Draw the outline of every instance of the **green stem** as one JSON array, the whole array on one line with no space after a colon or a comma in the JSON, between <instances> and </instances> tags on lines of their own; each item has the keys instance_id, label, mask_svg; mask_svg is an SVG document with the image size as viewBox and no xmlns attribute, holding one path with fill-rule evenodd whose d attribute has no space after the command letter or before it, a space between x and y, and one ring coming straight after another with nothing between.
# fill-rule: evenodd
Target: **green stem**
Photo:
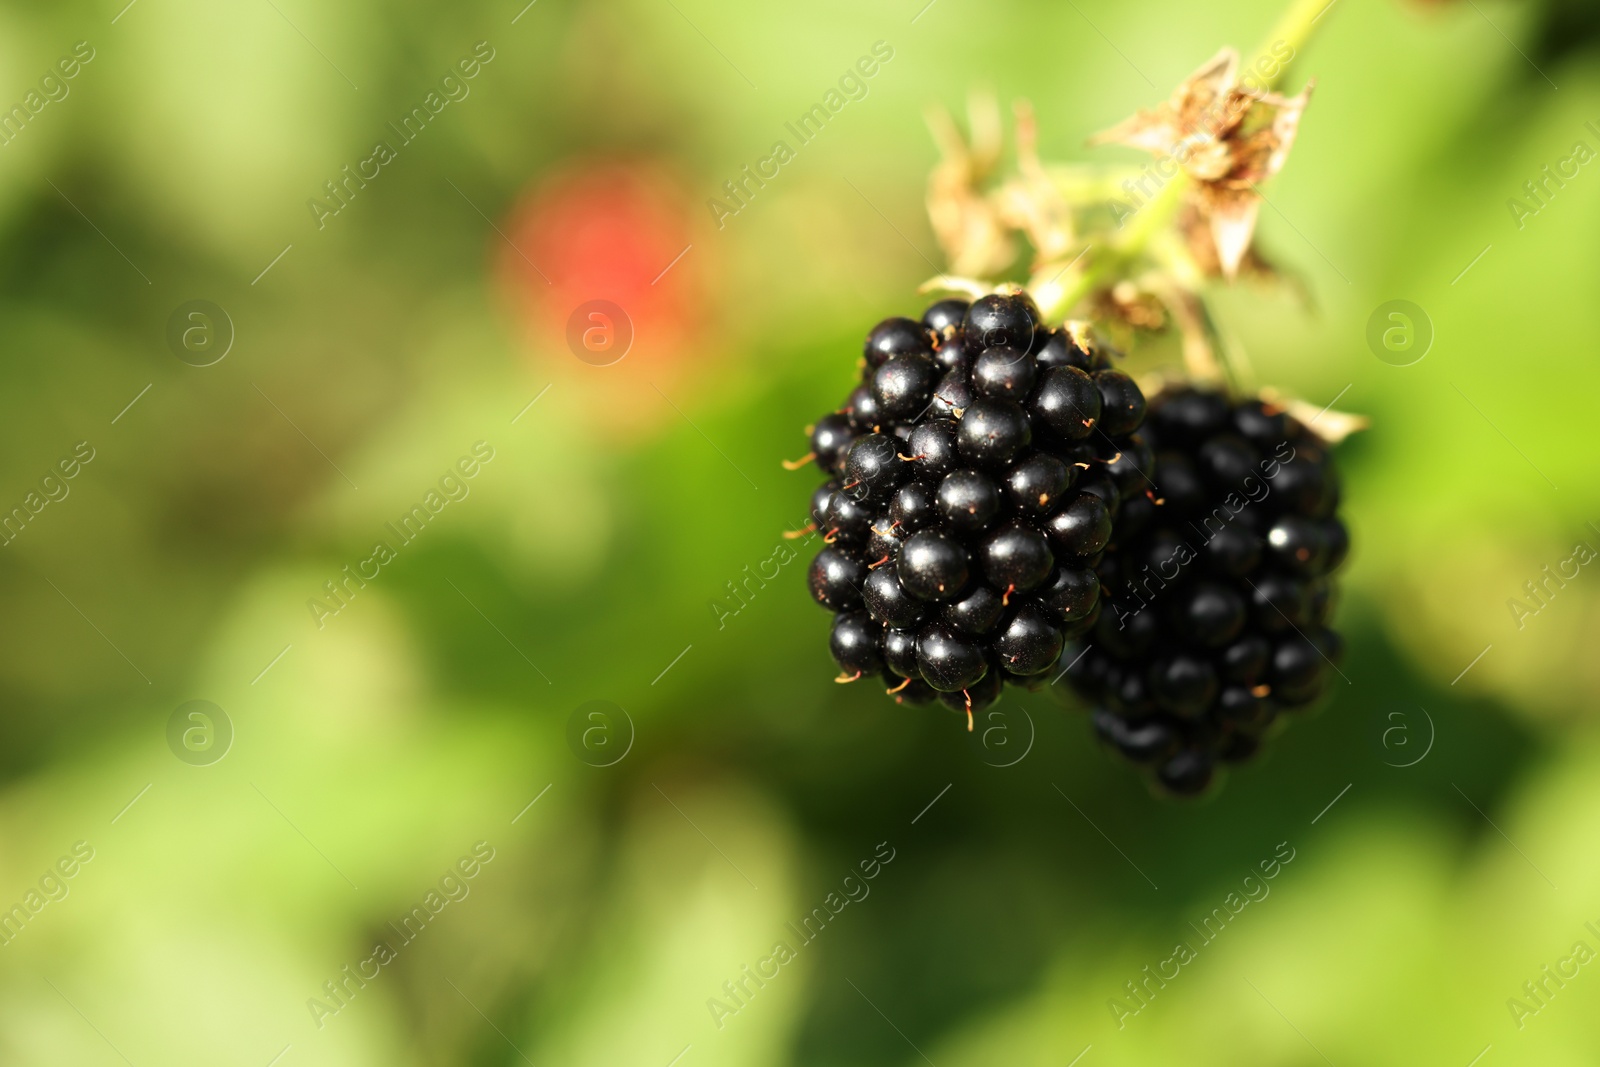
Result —
<instances>
[{"instance_id":1,"label":"green stem","mask_svg":"<svg viewBox=\"0 0 1600 1067\"><path fill-rule=\"evenodd\" d=\"M1052 186L1068 203L1077 204L1106 202L1123 195L1121 183L1126 180L1137 180L1142 174L1140 168L1133 164L1098 165L1094 164L1074 164L1070 165L1046 165L1044 171Z\"/></svg>"},{"instance_id":2,"label":"green stem","mask_svg":"<svg viewBox=\"0 0 1600 1067\"><path fill-rule=\"evenodd\" d=\"M1276 46L1281 43L1288 44L1297 59L1301 50L1308 42L1321 16L1333 6L1331 0L1295 0L1276 25L1265 43L1256 53L1256 60L1271 57ZM1279 66L1272 77L1265 80L1265 88L1275 88L1292 65L1292 63Z\"/></svg>"},{"instance_id":3,"label":"green stem","mask_svg":"<svg viewBox=\"0 0 1600 1067\"><path fill-rule=\"evenodd\" d=\"M1054 278L1044 278L1045 271L1034 276L1029 285L1047 322L1061 320L1083 300L1098 289L1128 275L1130 266L1140 258L1154 236L1167 226L1181 204L1181 193L1188 183L1187 175L1180 171L1149 201L1138 211L1122 239L1106 246L1091 246L1087 252L1090 262L1087 268L1072 275L1064 286L1056 287Z\"/></svg>"}]
</instances>

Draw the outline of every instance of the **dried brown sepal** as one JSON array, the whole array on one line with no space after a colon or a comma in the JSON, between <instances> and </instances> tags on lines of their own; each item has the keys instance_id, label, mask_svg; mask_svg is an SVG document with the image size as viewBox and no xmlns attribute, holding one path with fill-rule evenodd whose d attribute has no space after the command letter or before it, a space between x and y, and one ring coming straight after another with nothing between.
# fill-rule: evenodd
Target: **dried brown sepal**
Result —
<instances>
[{"instance_id":1,"label":"dried brown sepal","mask_svg":"<svg viewBox=\"0 0 1600 1067\"><path fill-rule=\"evenodd\" d=\"M1013 104L1019 175L1005 182L994 196L999 216L1004 223L1026 234L1035 251L1035 269L1044 264L1071 259L1079 252L1071 208L1039 158L1037 124L1031 102L1017 99Z\"/></svg>"},{"instance_id":2,"label":"dried brown sepal","mask_svg":"<svg viewBox=\"0 0 1600 1067\"><path fill-rule=\"evenodd\" d=\"M1180 336L1185 368L1192 379L1209 382L1224 382L1226 375L1219 355L1223 346L1214 320L1202 294L1158 272L1145 277L1143 284L1148 293L1166 309Z\"/></svg>"},{"instance_id":3,"label":"dried brown sepal","mask_svg":"<svg viewBox=\"0 0 1600 1067\"><path fill-rule=\"evenodd\" d=\"M1233 49L1225 49L1187 79L1164 104L1143 111L1092 139L1092 143L1118 143L1140 148L1176 163L1194 183L1184 192L1187 203L1195 208L1185 229L1192 247L1197 243L1196 229L1206 229L1214 256L1197 256L1197 261L1232 279L1250 251L1260 206L1259 184L1280 172L1292 147L1313 86L1309 85L1294 98L1245 87L1238 78L1239 56Z\"/></svg>"},{"instance_id":4,"label":"dried brown sepal","mask_svg":"<svg viewBox=\"0 0 1600 1067\"><path fill-rule=\"evenodd\" d=\"M1201 132L1208 123L1216 123L1220 129L1230 122L1228 97L1230 88L1237 84L1238 53L1230 48L1224 48L1177 87L1167 101L1150 109L1143 109L1117 125L1091 137L1090 144L1117 143L1143 149L1157 155L1174 153L1179 144Z\"/></svg>"},{"instance_id":5,"label":"dried brown sepal","mask_svg":"<svg viewBox=\"0 0 1600 1067\"><path fill-rule=\"evenodd\" d=\"M1119 322L1135 330L1157 333L1168 325L1168 313L1160 299L1131 280L1123 279L1108 289L1101 290L1096 294L1097 318L1109 322Z\"/></svg>"},{"instance_id":6,"label":"dried brown sepal","mask_svg":"<svg viewBox=\"0 0 1600 1067\"><path fill-rule=\"evenodd\" d=\"M996 201L983 190L999 163L1001 148L1001 126L998 103L991 94L975 94L969 99L970 141L964 137L949 113L941 108L930 108L925 117L942 158L930 174L927 197L930 224L949 264L950 273L958 276L991 277L1001 274L1016 259L1017 247L1006 222L1002 219Z\"/></svg>"},{"instance_id":7,"label":"dried brown sepal","mask_svg":"<svg viewBox=\"0 0 1600 1067\"><path fill-rule=\"evenodd\" d=\"M1208 278L1224 274L1222 259L1209 221L1198 206L1187 203L1180 208L1176 222L1176 227L1195 266ZM1253 243L1246 248L1235 270L1235 276L1275 279L1281 275L1278 267L1263 255Z\"/></svg>"}]
</instances>

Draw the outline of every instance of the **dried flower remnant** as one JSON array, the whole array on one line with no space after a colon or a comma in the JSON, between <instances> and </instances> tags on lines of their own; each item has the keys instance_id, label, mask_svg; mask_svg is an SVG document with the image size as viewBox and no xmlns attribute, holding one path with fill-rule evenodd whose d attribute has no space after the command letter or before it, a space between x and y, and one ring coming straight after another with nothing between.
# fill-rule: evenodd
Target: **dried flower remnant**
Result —
<instances>
[{"instance_id":1,"label":"dried flower remnant","mask_svg":"<svg viewBox=\"0 0 1600 1067\"><path fill-rule=\"evenodd\" d=\"M1072 208L1048 173L1039 156L1037 121L1031 104L1024 99L1013 103L1017 159L1019 174L1003 184L994 196L1001 219L1010 226L1026 234L1035 251L1035 271L1047 264L1070 261L1078 255L1080 244L1073 225Z\"/></svg>"},{"instance_id":2,"label":"dried flower remnant","mask_svg":"<svg viewBox=\"0 0 1600 1067\"><path fill-rule=\"evenodd\" d=\"M982 189L998 166L1003 142L998 105L991 95L974 94L969 102L970 142L964 137L950 114L941 108L929 108L927 121L942 158L930 175L926 203L933 231L949 263L949 275L991 277L1002 273L1016 259L1016 244L995 200Z\"/></svg>"},{"instance_id":3,"label":"dried flower remnant","mask_svg":"<svg viewBox=\"0 0 1600 1067\"><path fill-rule=\"evenodd\" d=\"M1293 144L1313 86L1290 98L1258 88L1255 76L1240 79L1238 53L1226 48L1187 79L1164 104L1145 110L1093 139L1093 143L1115 143L1145 149L1159 158L1174 162L1193 183L1185 192L1185 202L1196 210L1187 216L1186 236L1200 252L1196 261L1208 266L1213 259L1222 274L1233 279L1250 250L1261 198L1258 185L1281 171ZM1286 55L1272 54L1284 63L1294 54L1285 44ZM1204 254L1207 237L1215 256Z\"/></svg>"}]
</instances>

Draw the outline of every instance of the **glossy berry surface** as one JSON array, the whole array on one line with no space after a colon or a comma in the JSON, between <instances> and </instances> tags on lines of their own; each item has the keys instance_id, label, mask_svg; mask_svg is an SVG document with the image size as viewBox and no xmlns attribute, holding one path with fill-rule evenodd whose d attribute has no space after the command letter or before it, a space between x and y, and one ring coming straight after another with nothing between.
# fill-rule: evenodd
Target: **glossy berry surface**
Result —
<instances>
[{"instance_id":1,"label":"glossy berry surface","mask_svg":"<svg viewBox=\"0 0 1600 1067\"><path fill-rule=\"evenodd\" d=\"M961 633L977 636L989 634L999 622L1005 609L1005 604L1001 594L988 586L979 584L960 594L943 608L942 619Z\"/></svg>"},{"instance_id":2,"label":"glossy berry surface","mask_svg":"<svg viewBox=\"0 0 1600 1067\"><path fill-rule=\"evenodd\" d=\"M837 409L811 428L811 454L828 481L812 497L811 516L823 544L807 575L812 597L836 616L829 646L843 681L882 682L899 704L976 712L1001 699L1008 685L1043 688L1071 661L1061 662L1103 615L1101 565L1122 509L1148 522L1147 475L1155 465L1150 445L1137 435L1146 405L1133 380L1110 369L1110 359L1085 337L1041 322L1032 298L1014 289L973 300L940 300L915 318L885 318L865 338L860 381ZM1122 739L1148 748L1151 765L1177 751L1173 730L1154 720ZM1303 647L1274 659L1275 646L1263 652L1257 670L1304 686ZM1323 560L1340 551L1339 532L1325 523L1314 530L1286 530L1280 539L1315 537ZM1203 600L1192 609L1201 617L1258 610L1253 602ZM1117 680L1131 698L1146 700L1151 681L1142 674ZM1198 701L1180 672L1168 687L1188 706ZM1301 478L1301 493L1326 498L1314 477ZM1264 537L1234 552L1269 553ZM1313 611L1312 588L1302 582L1303 612Z\"/></svg>"},{"instance_id":3,"label":"glossy berry surface","mask_svg":"<svg viewBox=\"0 0 1600 1067\"><path fill-rule=\"evenodd\" d=\"M916 647L917 631L910 628L904 629L888 628L882 633L881 645L884 662L890 672L901 678L915 678L920 681L920 674L916 659Z\"/></svg>"},{"instance_id":4,"label":"glossy berry surface","mask_svg":"<svg viewBox=\"0 0 1600 1067\"><path fill-rule=\"evenodd\" d=\"M921 320L924 326L942 336L949 330L957 330L963 325L970 303L959 299L946 299L934 303L924 313Z\"/></svg>"},{"instance_id":5,"label":"glossy berry surface","mask_svg":"<svg viewBox=\"0 0 1600 1067\"><path fill-rule=\"evenodd\" d=\"M1101 399L1101 429L1110 434L1122 434L1131 433L1139 427L1143 420L1146 406L1145 399L1137 386L1129 376L1117 370L1102 370L1094 373L1092 377Z\"/></svg>"},{"instance_id":6,"label":"glossy berry surface","mask_svg":"<svg viewBox=\"0 0 1600 1067\"><path fill-rule=\"evenodd\" d=\"M891 524L908 535L933 525L938 520L937 503L937 485L925 480L906 483L896 491L890 503L888 515Z\"/></svg>"},{"instance_id":7,"label":"glossy berry surface","mask_svg":"<svg viewBox=\"0 0 1600 1067\"><path fill-rule=\"evenodd\" d=\"M1133 447L1148 453L1151 496L1126 502L1116 522L1096 525L1110 536L1095 572L1102 586L1101 614L1093 629L1068 642L1061 657L1071 665L1067 681L1094 707L1093 728L1108 748L1147 770L1156 789L1183 797L1207 791L1223 767L1253 758L1287 715L1311 707L1338 675L1339 636L1326 625L1334 594L1332 575L1349 550L1349 532L1335 516L1339 480L1324 443L1288 414L1254 399L1234 403L1219 392L1184 385L1153 397ZM1093 375L1106 412L1127 413L1144 407L1113 371ZM1090 522L1065 522L1056 513L1045 526L1057 543L1074 543ZM1058 575L1039 598L1050 608L1069 598Z\"/></svg>"},{"instance_id":8,"label":"glossy berry surface","mask_svg":"<svg viewBox=\"0 0 1600 1067\"><path fill-rule=\"evenodd\" d=\"M981 297L971 304L964 319L964 330L969 342L980 348L999 346L1009 346L1025 351L1030 351L1038 323L1029 304L1015 297L996 293Z\"/></svg>"},{"instance_id":9,"label":"glossy berry surface","mask_svg":"<svg viewBox=\"0 0 1600 1067\"><path fill-rule=\"evenodd\" d=\"M925 681L934 689L941 692L953 692L968 688L982 679L988 671L980 644L942 624L934 624L918 634L917 655L920 670Z\"/></svg>"},{"instance_id":10,"label":"glossy berry surface","mask_svg":"<svg viewBox=\"0 0 1600 1067\"><path fill-rule=\"evenodd\" d=\"M1036 334L1034 350L1036 360L1041 372L1050 368L1070 366L1086 371L1108 367L1109 361L1096 362L1091 356L1075 343L1064 329L1052 329L1042 332L1042 338Z\"/></svg>"},{"instance_id":11,"label":"glossy berry surface","mask_svg":"<svg viewBox=\"0 0 1600 1067\"><path fill-rule=\"evenodd\" d=\"M1066 552L1078 556L1092 556L1106 546L1112 531L1112 522L1109 509L1100 496L1089 492L1080 492L1078 496L1050 515L1044 523L1044 529L1051 539Z\"/></svg>"},{"instance_id":12,"label":"glossy berry surface","mask_svg":"<svg viewBox=\"0 0 1600 1067\"><path fill-rule=\"evenodd\" d=\"M1038 674L1053 667L1063 647L1064 639L1061 631L1040 607L1030 605L1020 609L1001 630L994 643L994 650L999 655L1003 668L1011 674L1025 676Z\"/></svg>"},{"instance_id":13,"label":"glossy berry surface","mask_svg":"<svg viewBox=\"0 0 1600 1067\"><path fill-rule=\"evenodd\" d=\"M984 396L1021 401L1028 397L1038 372L1035 362L1026 352L1007 346L998 346L984 349L973 363L972 374L974 388Z\"/></svg>"},{"instance_id":14,"label":"glossy berry surface","mask_svg":"<svg viewBox=\"0 0 1600 1067\"><path fill-rule=\"evenodd\" d=\"M947 472L959 465L959 452L957 446L958 425L954 420L941 418L921 422L913 428L907 442L909 452L918 472L922 474L939 474Z\"/></svg>"},{"instance_id":15,"label":"glossy berry surface","mask_svg":"<svg viewBox=\"0 0 1600 1067\"><path fill-rule=\"evenodd\" d=\"M837 474L842 468L845 456L856 434L847 416L839 413L831 413L817 420L812 430L811 449L820 469L829 474Z\"/></svg>"},{"instance_id":16,"label":"glossy berry surface","mask_svg":"<svg viewBox=\"0 0 1600 1067\"><path fill-rule=\"evenodd\" d=\"M842 612L836 616L830 637L830 652L843 674L859 676L872 673L882 668L883 663L881 647L880 628L864 612Z\"/></svg>"},{"instance_id":17,"label":"glossy berry surface","mask_svg":"<svg viewBox=\"0 0 1600 1067\"><path fill-rule=\"evenodd\" d=\"M1036 423L1053 436L1064 441L1075 441L1090 437L1096 421L1100 419L1103 402L1100 391L1087 373L1075 367L1050 368L1042 375L1039 386L1032 398L1030 411Z\"/></svg>"},{"instance_id":18,"label":"glossy berry surface","mask_svg":"<svg viewBox=\"0 0 1600 1067\"><path fill-rule=\"evenodd\" d=\"M1021 521L1007 524L996 531L982 544L982 557L985 576L994 587L1006 590L1007 594L1032 589L1047 577L1055 562L1048 539L1037 529Z\"/></svg>"},{"instance_id":19,"label":"glossy berry surface","mask_svg":"<svg viewBox=\"0 0 1600 1067\"><path fill-rule=\"evenodd\" d=\"M912 535L901 548L897 564L903 574L903 584L910 595L925 602L950 599L960 592L969 580L968 550L957 540L943 533L929 531Z\"/></svg>"},{"instance_id":20,"label":"glossy berry surface","mask_svg":"<svg viewBox=\"0 0 1600 1067\"><path fill-rule=\"evenodd\" d=\"M917 321L901 317L887 319L875 326L866 339L863 352L869 367L876 368L895 356L920 355L931 356L933 349L933 338L928 328Z\"/></svg>"},{"instance_id":21,"label":"glossy berry surface","mask_svg":"<svg viewBox=\"0 0 1600 1067\"><path fill-rule=\"evenodd\" d=\"M814 599L829 610L841 611L859 607L862 603L861 584L866 577L865 563L843 546L835 545L824 549L813 561L808 572L808 584Z\"/></svg>"},{"instance_id":22,"label":"glossy berry surface","mask_svg":"<svg viewBox=\"0 0 1600 1067\"><path fill-rule=\"evenodd\" d=\"M865 610L873 620L888 628L909 628L921 621L925 612L924 605L905 590L898 577L896 563L890 562L871 571L863 584L862 593Z\"/></svg>"},{"instance_id":23,"label":"glossy berry surface","mask_svg":"<svg viewBox=\"0 0 1600 1067\"><path fill-rule=\"evenodd\" d=\"M873 375L872 390L881 416L892 421L907 421L918 415L931 401L933 389L939 376L931 355L913 354L893 357L877 368Z\"/></svg>"},{"instance_id":24,"label":"glossy berry surface","mask_svg":"<svg viewBox=\"0 0 1600 1067\"><path fill-rule=\"evenodd\" d=\"M1012 400L985 398L974 400L965 410L958 426L958 451L968 462L993 468L1009 464L1031 442L1032 434L1031 420L1025 411Z\"/></svg>"},{"instance_id":25,"label":"glossy berry surface","mask_svg":"<svg viewBox=\"0 0 1600 1067\"><path fill-rule=\"evenodd\" d=\"M975 534L989 525L1000 512L1001 500L999 486L987 475L972 469L962 469L950 473L942 479L937 490L936 505L949 529L959 535Z\"/></svg>"},{"instance_id":26,"label":"glossy berry surface","mask_svg":"<svg viewBox=\"0 0 1600 1067\"><path fill-rule=\"evenodd\" d=\"M1042 516L1054 510L1075 479L1078 470L1045 451L1036 453L1014 464L1008 472L1005 487L1008 502L1015 510L1031 516Z\"/></svg>"},{"instance_id":27,"label":"glossy berry surface","mask_svg":"<svg viewBox=\"0 0 1600 1067\"><path fill-rule=\"evenodd\" d=\"M860 501L886 498L906 475L906 464L899 459L900 444L892 434L874 433L858 437L852 444L846 458L843 491Z\"/></svg>"}]
</instances>

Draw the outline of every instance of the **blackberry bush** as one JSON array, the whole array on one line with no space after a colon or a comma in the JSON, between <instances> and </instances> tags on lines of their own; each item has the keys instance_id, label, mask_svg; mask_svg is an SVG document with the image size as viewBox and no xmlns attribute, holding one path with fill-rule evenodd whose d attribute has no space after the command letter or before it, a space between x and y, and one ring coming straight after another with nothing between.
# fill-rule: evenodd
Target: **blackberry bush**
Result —
<instances>
[{"instance_id":1,"label":"blackberry bush","mask_svg":"<svg viewBox=\"0 0 1600 1067\"><path fill-rule=\"evenodd\" d=\"M1159 787L1176 794L1195 794L1207 788L1218 765L1248 761L1283 713L1304 710L1321 695L1340 658L1340 638L1327 624L1335 593L1331 577L1348 552L1348 533L1336 516L1340 487L1325 443L1290 414L1258 399L1236 401L1208 388L1180 385L1154 397L1142 435L1154 454L1153 497L1128 500L1096 571L1105 603L1097 624L1065 649L1069 681L1093 706L1093 726L1099 737L1128 761L1149 769Z\"/></svg>"},{"instance_id":2,"label":"blackberry bush","mask_svg":"<svg viewBox=\"0 0 1600 1067\"><path fill-rule=\"evenodd\" d=\"M1146 494L1151 451L1138 435L1146 404L1139 388L1078 330L1045 326L1030 296L1015 286L973 300L940 300L918 320L891 317L866 336L861 381L839 409L811 427L811 456L829 479L812 498L812 520L826 543L808 570L810 593L834 618L829 647L845 682L880 678L898 702L923 705L937 698L968 716L998 699L1004 682L1030 686L1047 683L1066 642L1087 633L1100 617L1100 565L1120 507Z\"/></svg>"}]
</instances>

